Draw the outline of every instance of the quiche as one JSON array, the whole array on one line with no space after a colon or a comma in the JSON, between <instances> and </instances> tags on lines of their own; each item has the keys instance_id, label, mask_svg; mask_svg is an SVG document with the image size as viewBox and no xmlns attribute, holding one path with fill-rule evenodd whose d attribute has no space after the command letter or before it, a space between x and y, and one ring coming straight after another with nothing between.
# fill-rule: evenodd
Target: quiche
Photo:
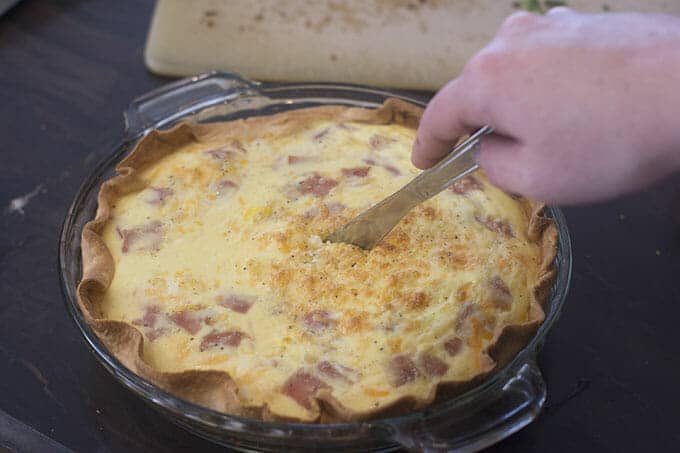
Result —
<instances>
[{"instance_id":1,"label":"quiche","mask_svg":"<svg viewBox=\"0 0 680 453\"><path fill-rule=\"evenodd\" d=\"M185 123L166 131L151 131L117 167L118 175L101 185L96 216L82 231L83 274L77 297L87 320L109 350L130 370L177 396L226 413L265 420L336 422L402 414L462 392L511 359L532 335L544 316L541 306L553 281L557 232L551 220L541 215L543 206L494 188L479 170L411 211L377 247L369 252L352 245L323 241L333 231L419 174L409 159L421 109L393 98L378 109L322 106L227 122L201 124Z\"/></svg>"}]
</instances>

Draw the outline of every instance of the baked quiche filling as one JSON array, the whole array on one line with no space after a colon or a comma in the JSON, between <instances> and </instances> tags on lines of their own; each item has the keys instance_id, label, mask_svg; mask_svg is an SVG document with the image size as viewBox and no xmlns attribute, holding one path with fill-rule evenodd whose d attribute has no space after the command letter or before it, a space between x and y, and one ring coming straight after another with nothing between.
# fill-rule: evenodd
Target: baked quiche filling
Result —
<instances>
[{"instance_id":1,"label":"baked quiche filling","mask_svg":"<svg viewBox=\"0 0 680 453\"><path fill-rule=\"evenodd\" d=\"M309 109L245 121L187 126L146 139L119 168L121 174L102 198L95 228L101 249L95 254L111 268L94 303L98 320L121 321L142 333L141 369L158 376L187 371L220 371L233 387L235 404L218 409L262 415L263 407L270 418L317 421L325 410L340 419L361 418L410 397L413 408L433 401L438 384L467 382L495 367L488 352L505 327L530 324L543 318L536 300L536 286L547 277L545 246L529 234L531 217L527 202L511 197L490 184L481 172L463 179L408 214L374 251L366 251L351 245L323 242L327 235L376 202L400 188L420 172L409 161L416 128L398 121L370 121L370 114L352 115L353 109L336 107Z\"/></svg>"}]
</instances>

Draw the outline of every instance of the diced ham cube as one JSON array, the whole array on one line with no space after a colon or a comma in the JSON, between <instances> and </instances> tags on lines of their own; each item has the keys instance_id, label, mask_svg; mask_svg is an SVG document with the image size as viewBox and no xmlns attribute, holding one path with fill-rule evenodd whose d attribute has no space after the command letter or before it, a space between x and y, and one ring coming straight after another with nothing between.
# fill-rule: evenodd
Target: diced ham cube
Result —
<instances>
[{"instance_id":1,"label":"diced ham cube","mask_svg":"<svg viewBox=\"0 0 680 453\"><path fill-rule=\"evenodd\" d=\"M343 175L349 177L366 177L370 171L370 167L356 167L352 168L342 168L341 170Z\"/></svg>"},{"instance_id":2,"label":"diced ham cube","mask_svg":"<svg viewBox=\"0 0 680 453\"><path fill-rule=\"evenodd\" d=\"M160 221L156 220L140 226L128 229L117 228L117 232L122 240L122 244L121 248L123 253L127 253L133 251L159 251L162 243L164 234L163 231L163 226Z\"/></svg>"},{"instance_id":3,"label":"diced ham cube","mask_svg":"<svg viewBox=\"0 0 680 453\"><path fill-rule=\"evenodd\" d=\"M251 296L231 294L226 296L218 296L218 303L222 306L231 310L238 313L244 314L248 312L255 301L255 298Z\"/></svg>"},{"instance_id":4,"label":"diced ham cube","mask_svg":"<svg viewBox=\"0 0 680 453\"><path fill-rule=\"evenodd\" d=\"M392 358L389 363L388 370L391 377L391 384L396 387L399 387L413 381L421 375L416 365L412 359L405 355L397 355Z\"/></svg>"},{"instance_id":5,"label":"diced ham cube","mask_svg":"<svg viewBox=\"0 0 680 453\"><path fill-rule=\"evenodd\" d=\"M292 155L288 155L287 160L287 164L292 165L297 164L308 160L308 158L304 156Z\"/></svg>"},{"instance_id":6,"label":"diced ham cube","mask_svg":"<svg viewBox=\"0 0 680 453\"><path fill-rule=\"evenodd\" d=\"M220 197L226 197L232 194L238 190L239 186L237 183L232 180L228 179L222 179L212 183L211 186L212 190Z\"/></svg>"},{"instance_id":7,"label":"diced ham cube","mask_svg":"<svg viewBox=\"0 0 680 453\"><path fill-rule=\"evenodd\" d=\"M336 215L340 213L346 209L346 207L344 204L337 202L330 202L326 204L329 214L334 215Z\"/></svg>"},{"instance_id":8,"label":"diced ham cube","mask_svg":"<svg viewBox=\"0 0 680 453\"><path fill-rule=\"evenodd\" d=\"M133 320L131 323L142 328L147 339L152 342L167 333L167 329L163 326L159 326L161 320L164 316L159 306L151 304L153 305L146 305L144 314L141 318Z\"/></svg>"},{"instance_id":9,"label":"diced ham cube","mask_svg":"<svg viewBox=\"0 0 680 453\"><path fill-rule=\"evenodd\" d=\"M149 330L145 331L145 335L150 342L152 342L159 338L167 333L167 329L162 327L160 328L156 328Z\"/></svg>"},{"instance_id":10,"label":"diced ham cube","mask_svg":"<svg viewBox=\"0 0 680 453\"><path fill-rule=\"evenodd\" d=\"M189 310L177 312L168 317L177 325L192 335L194 335L199 332L206 318L199 313L195 311Z\"/></svg>"},{"instance_id":11,"label":"diced ham cube","mask_svg":"<svg viewBox=\"0 0 680 453\"><path fill-rule=\"evenodd\" d=\"M243 144L237 139L232 139L228 142L227 146L242 152L243 153L247 153L247 150Z\"/></svg>"},{"instance_id":12,"label":"diced ham cube","mask_svg":"<svg viewBox=\"0 0 680 453\"><path fill-rule=\"evenodd\" d=\"M206 155L218 161L225 161L237 157L237 154L234 150L238 151L245 154L247 151L246 149L240 141L236 139L231 139L222 147L209 150L202 152Z\"/></svg>"},{"instance_id":13,"label":"diced ham cube","mask_svg":"<svg viewBox=\"0 0 680 453\"><path fill-rule=\"evenodd\" d=\"M401 175L401 173L399 169L393 166L388 164L384 164L383 167L384 168L389 172L395 176L397 176Z\"/></svg>"},{"instance_id":14,"label":"diced ham cube","mask_svg":"<svg viewBox=\"0 0 680 453\"><path fill-rule=\"evenodd\" d=\"M480 181L473 176L466 176L455 181L448 189L452 192L460 195L464 195L475 190L479 191L483 191L484 187Z\"/></svg>"},{"instance_id":15,"label":"diced ham cube","mask_svg":"<svg viewBox=\"0 0 680 453\"><path fill-rule=\"evenodd\" d=\"M159 318L162 314L160 307L156 305L146 305L144 315L140 318L132 321L133 325L141 326L151 328L155 327L157 322Z\"/></svg>"},{"instance_id":16,"label":"diced ham cube","mask_svg":"<svg viewBox=\"0 0 680 453\"><path fill-rule=\"evenodd\" d=\"M393 138L392 138L379 134L373 134L369 139L369 145L372 149L376 150L380 150L397 141Z\"/></svg>"},{"instance_id":17,"label":"diced ham cube","mask_svg":"<svg viewBox=\"0 0 680 453\"><path fill-rule=\"evenodd\" d=\"M319 390L332 388L327 383L310 373L300 369L286 380L282 388L282 393L293 399L301 406L309 410L312 409L312 402Z\"/></svg>"},{"instance_id":18,"label":"diced ham cube","mask_svg":"<svg viewBox=\"0 0 680 453\"><path fill-rule=\"evenodd\" d=\"M317 370L322 374L332 379L339 380L349 383L353 381L347 376L355 370L353 370L340 364L335 363L328 361L321 361L317 363Z\"/></svg>"},{"instance_id":19,"label":"diced ham cube","mask_svg":"<svg viewBox=\"0 0 680 453\"><path fill-rule=\"evenodd\" d=\"M217 148L219 149L215 149L204 151L204 154L218 161L226 161L236 156L236 152L222 148Z\"/></svg>"},{"instance_id":20,"label":"diced ham cube","mask_svg":"<svg viewBox=\"0 0 680 453\"><path fill-rule=\"evenodd\" d=\"M497 308L501 310L509 310L513 302L513 298L509 288L503 279L498 276L495 276L488 281L489 295L490 302Z\"/></svg>"},{"instance_id":21,"label":"diced ham cube","mask_svg":"<svg viewBox=\"0 0 680 453\"><path fill-rule=\"evenodd\" d=\"M319 197L325 197L334 187L338 185L337 181L330 178L327 178L315 173L299 183L298 190L303 194L310 194Z\"/></svg>"},{"instance_id":22,"label":"diced ham cube","mask_svg":"<svg viewBox=\"0 0 680 453\"><path fill-rule=\"evenodd\" d=\"M445 375L449 368L449 366L443 361L437 357L429 353L423 353L419 355L418 362L420 369L424 370L426 375L433 377L437 377Z\"/></svg>"},{"instance_id":23,"label":"diced ham cube","mask_svg":"<svg viewBox=\"0 0 680 453\"><path fill-rule=\"evenodd\" d=\"M326 128L320 131L313 135L312 140L315 142L319 142L326 136L327 136L330 131L330 128Z\"/></svg>"},{"instance_id":24,"label":"diced ham cube","mask_svg":"<svg viewBox=\"0 0 680 453\"><path fill-rule=\"evenodd\" d=\"M401 173L399 169L392 165L378 162L374 159L370 158L364 158L363 161L365 163L372 166L379 166L383 168L395 176L397 176L401 175Z\"/></svg>"},{"instance_id":25,"label":"diced ham cube","mask_svg":"<svg viewBox=\"0 0 680 453\"><path fill-rule=\"evenodd\" d=\"M444 342L444 348L451 357L456 356L462 350L463 342L460 338L454 337Z\"/></svg>"},{"instance_id":26,"label":"diced ham cube","mask_svg":"<svg viewBox=\"0 0 680 453\"><path fill-rule=\"evenodd\" d=\"M485 226L488 230L499 233L511 238L515 237L511 226L506 222L502 220L490 218L489 217L485 218L479 215L476 215L475 218L478 222Z\"/></svg>"},{"instance_id":27,"label":"diced ham cube","mask_svg":"<svg viewBox=\"0 0 680 453\"><path fill-rule=\"evenodd\" d=\"M149 187L146 195L144 199L148 204L155 205L159 205L163 204L168 197L172 196L174 192L171 188L165 187Z\"/></svg>"},{"instance_id":28,"label":"diced ham cube","mask_svg":"<svg viewBox=\"0 0 680 453\"><path fill-rule=\"evenodd\" d=\"M231 347L238 347L243 339L249 337L241 331L228 331L222 332L214 331L204 337L200 345L200 352L215 347L222 347L226 346Z\"/></svg>"},{"instance_id":29,"label":"diced ham cube","mask_svg":"<svg viewBox=\"0 0 680 453\"><path fill-rule=\"evenodd\" d=\"M325 310L314 310L304 315L304 323L310 330L315 331L320 331L325 329L331 326L334 322L330 312Z\"/></svg>"}]
</instances>

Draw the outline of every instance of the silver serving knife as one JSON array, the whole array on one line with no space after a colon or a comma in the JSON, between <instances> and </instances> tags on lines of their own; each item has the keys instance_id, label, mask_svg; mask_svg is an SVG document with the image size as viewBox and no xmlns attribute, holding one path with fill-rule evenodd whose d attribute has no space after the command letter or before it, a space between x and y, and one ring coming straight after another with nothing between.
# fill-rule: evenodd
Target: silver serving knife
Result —
<instances>
[{"instance_id":1,"label":"silver serving knife","mask_svg":"<svg viewBox=\"0 0 680 453\"><path fill-rule=\"evenodd\" d=\"M367 250L373 249L413 207L423 202L447 188L458 179L478 169L477 155L481 138L494 130L490 126L484 126L454 148L451 152L433 167L422 172L409 183L393 194L379 202L350 221L327 237L325 241L336 242L343 242L355 245Z\"/></svg>"}]
</instances>

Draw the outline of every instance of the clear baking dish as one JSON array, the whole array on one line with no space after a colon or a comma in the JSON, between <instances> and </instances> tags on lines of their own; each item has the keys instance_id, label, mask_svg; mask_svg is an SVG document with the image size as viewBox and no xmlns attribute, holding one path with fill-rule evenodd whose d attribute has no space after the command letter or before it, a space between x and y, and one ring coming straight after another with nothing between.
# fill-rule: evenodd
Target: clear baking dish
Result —
<instances>
[{"instance_id":1,"label":"clear baking dish","mask_svg":"<svg viewBox=\"0 0 680 453\"><path fill-rule=\"evenodd\" d=\"M190 403L162 390L125 368L103 345L87 324L76 301L76 287L81 277L80 232L85 223L94 217L100 184L114 175L114 166L149 130L168 128L180 121L189 119L200 122L220 121L267 114L311 106L333 104L376 108L388 97L396 97L424 106L424 101L404 93L353 85L327 84L263 84L243 79L237 75L221 72L197 76L166 85L134 100L125 113L125 131L120 142L83 183L65 218L59 244L59 263L62 289L67 308L96 358L118 381L179 426L219 444L244 451L312 450L335 451L387 451L399 449L475 451L497 442L522 428L536 418L546 399L546 387L535 359L550 329L558 318L568 291L572 261L570 238L563 214L555 207L547 207L547 214L554 219L559 231L558 250L555 264L558 275L545 305L546 318L534 337L514 359L476 387L457 397L403 416L350 423L312 424L266 422L227 415Z\"/></svg>"}]
</instances>

